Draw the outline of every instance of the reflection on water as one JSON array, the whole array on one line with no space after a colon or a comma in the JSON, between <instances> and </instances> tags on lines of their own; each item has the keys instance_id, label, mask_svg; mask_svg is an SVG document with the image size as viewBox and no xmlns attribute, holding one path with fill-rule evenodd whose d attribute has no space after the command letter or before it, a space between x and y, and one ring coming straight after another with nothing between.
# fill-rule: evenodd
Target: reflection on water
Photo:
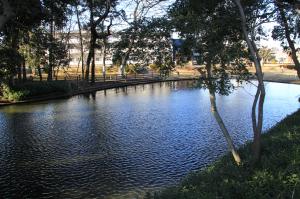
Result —
<instances>
[{"instance_id":1,"label":"reflection on water","mask_svg":"<svg viewBox=\"0 0 300 199\"><path fill-rule=\"evenodd\" d=\"M201 168L214 161L228 150L225 141L213 117L210 113L210 105L207 91L193 88L193 82L169 82L115 89L79 96L66 100L60 100L15 106L4 107L0 109L0 179L0 185L1 197L6 198L128 198L137 197L148 190L152 190L177 183L185 175L189 172ZM239 88L229 96L217 96L217 102L219 110L233 138L235 144L239 145L252 138L250 117L252 101L256 88L251 85L247 85L243 88ZM274 83L266 83L267 93L265 111L264 129L269 128L288 114L295 111L300 107L297 101L300 91L300 86Z\"/></svg>"}]
</instances>

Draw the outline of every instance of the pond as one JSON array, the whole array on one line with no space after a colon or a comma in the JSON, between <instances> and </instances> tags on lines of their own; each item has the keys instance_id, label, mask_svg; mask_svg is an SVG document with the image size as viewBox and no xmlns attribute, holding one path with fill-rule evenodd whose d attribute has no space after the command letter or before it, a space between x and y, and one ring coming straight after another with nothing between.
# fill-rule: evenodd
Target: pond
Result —
<instances>
[{"instance_id":1,"label":"pond","mask_svg":"<svg viewBox=\"0 0 300 199\"><path fill-rule=\"evenodd\" d=\"M210 111L210 104L207 90L192 87L193 81L158 83L97 92L93 94L77 96L67 99L4 107L0 108L0 190L2 198L138 198L147 191L157 190L163 187L176 184L188 173L205 167L227 152L227 145ZM252 138L251 120L250 116L253 97L256 89L253 85L249 84L235 90L230 96L217 96L217 104L221 115L233 138L235 144L239 146ZM266 83L266 89L267 93L265 105L264 130L270 128L287 115L292 113L300 107L298 100L300 92L300 86L276 83Z\"/></svg>"}]
</instances>

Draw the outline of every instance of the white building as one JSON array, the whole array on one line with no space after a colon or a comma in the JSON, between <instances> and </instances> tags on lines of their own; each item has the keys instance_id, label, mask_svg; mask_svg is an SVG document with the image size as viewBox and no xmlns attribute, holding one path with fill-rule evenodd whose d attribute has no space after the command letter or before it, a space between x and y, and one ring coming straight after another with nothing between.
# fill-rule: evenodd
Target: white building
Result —
<instances>
[{"instance_id":1,"label":"white building","mask_svg":"<svg viewBox=\"0 0 300 199\"><path fill-rule=\"evenodd\" d=\"M71 32L69 36L68 44L69 46L69 56L70 60L69 67L72 68L77 68L81 66L81 49L79 32ZM84 56L83 61L86 62L88 56L89 48L88 50L89 44L89 35L86 31L82 33L83 41L83 46ZM103 66L103 60L104 62L103 54L103 50L101 49L96 49L95 52L95 61L96 67ZM111 50L107 49L106 54L105 64L106 66L110 66L113 64L112 59L112 55ZM116 40L113 36L110 36L108 40L108 44L109 46L112 42ZM103 46L103 43L99 45Z\"/></svg>"}]
</instances>

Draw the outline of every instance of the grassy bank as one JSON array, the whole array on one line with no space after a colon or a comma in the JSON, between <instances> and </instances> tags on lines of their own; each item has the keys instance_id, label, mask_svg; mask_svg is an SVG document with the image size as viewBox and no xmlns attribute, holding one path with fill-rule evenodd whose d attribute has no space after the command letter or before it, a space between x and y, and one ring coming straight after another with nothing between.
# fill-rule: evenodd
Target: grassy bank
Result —
<instances>
[{"instance_id":1,"label":"grassy bank","mask_svg":"<svg viewBox=\"0 0 300 199\"><path fill-rule=\"evenodd\" d=\"M179 186L170 188L152 196L148 195L147 198L172 199L180 199L187 198L192 199L205 198L265 198L300 198L300 110L289 116L272 128L268 133L263 135L262 140L262 156L260 164L255 166L251 165L251 143L247 144L239 150L244 162L242 166L239 167L234 164L230 155L224 157L214 164L203 171L189 175Z\"/></svg>"}]
</instances>

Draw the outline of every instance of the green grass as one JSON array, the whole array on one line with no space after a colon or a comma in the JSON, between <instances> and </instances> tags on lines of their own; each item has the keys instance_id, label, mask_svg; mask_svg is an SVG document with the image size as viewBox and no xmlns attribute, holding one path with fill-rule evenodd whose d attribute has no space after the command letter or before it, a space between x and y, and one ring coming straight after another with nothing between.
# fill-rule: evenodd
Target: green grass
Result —
<instances>
[{"instance_id":1,"label":"green grass","mask_svg":"<svg viewBox=\"0 0 300 199\"><path fill-rule=\"evenodd\" d=\"M206 169L197 173L193 173L186 177L181 184L176 187L169 188L153 195L148 194L146 198L167 199L182 199L215 198L253 198L257 199L278 198L292 198L296 199L300 198L300 110L295 113L287 117L262 136L262 155L260 163L255 165L251 165L251 142L238 150L244 163L240 166L236 166L230 154L227 155Z\"/></svg>"}]
</instances>

